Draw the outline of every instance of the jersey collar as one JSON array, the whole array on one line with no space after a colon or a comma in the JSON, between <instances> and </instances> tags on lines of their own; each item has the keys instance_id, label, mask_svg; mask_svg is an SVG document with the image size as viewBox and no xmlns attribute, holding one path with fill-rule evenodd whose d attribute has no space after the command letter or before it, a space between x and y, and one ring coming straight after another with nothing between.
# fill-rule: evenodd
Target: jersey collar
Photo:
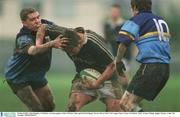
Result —
<instances>
[{"instance_id":1,"label":"jersey collar","mask_svg":"<svg viewBox=\"0 0 180 117\"><path fill-rule=\"evenodd\" d=\"M138 12L138 14L141 13L152 13L152 11L150 10L142 10Z\"/></svg>"}]
</instances>

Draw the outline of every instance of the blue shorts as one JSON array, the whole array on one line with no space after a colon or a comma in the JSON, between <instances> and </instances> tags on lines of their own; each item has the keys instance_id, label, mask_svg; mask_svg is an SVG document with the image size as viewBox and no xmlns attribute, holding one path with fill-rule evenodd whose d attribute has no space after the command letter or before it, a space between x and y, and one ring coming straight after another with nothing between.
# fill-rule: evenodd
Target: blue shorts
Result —
<instances>
[{"instance_id":1,"label":"blue shorts","mask_svg":"<svg viewBox=\"0 0 180 117\"><path fill-rule=\"evenodd\" d=\"M29 81L17 84L12 82L9 80L7 80L7 82L10 87L15 94L16 94L18 90L23 88L24 87L28 86L28 85L32 87L33 90L43 87L46 85L47 85L48 81L44 78L44 80L38 81Z\"/></svg>"}]
</instances>

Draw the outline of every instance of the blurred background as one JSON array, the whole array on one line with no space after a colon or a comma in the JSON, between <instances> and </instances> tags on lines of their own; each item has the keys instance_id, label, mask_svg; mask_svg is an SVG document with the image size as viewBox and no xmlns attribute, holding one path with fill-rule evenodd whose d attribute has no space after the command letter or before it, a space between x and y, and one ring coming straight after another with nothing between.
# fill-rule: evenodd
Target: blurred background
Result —
<instances>
[{"instance_id":1,"label":"blurred background","mask_svg":"<svg viewBox=\"0 0 180 117\"><path fill-rule=\"evenodd\" d=\"M119 4L121 7L121 15L125 20L131 17L130 8L130 0L0 0L0 111L27 111L27 109L18 99L11 91L7 85L4 81L3 70L4 72L4 67L9 57L12 55L13 51L16 33L19 31L22 26L19 16L20 10L25 7L33 7L37 9L41 15L41 19L42 18L50 20L59 25L67 27L73 27L82 26L86 28L86 29L90 29L98 33L103 36L105 36L103 26L104 28L104 23L108 18L108 16L111 5L115 4ZM166 86L162 91L155 101L151 102L143 101L142 105L145 109L145 111L180 111L180 84L179 86L180 78L180 45L179 47L180 39L180 28L179 30L180 22L180 10L179 3L180 5L180 0L152 0L153 4L153 12L158 14L165 18L169 25L170 30L172 37L170 40L171 48L171 53L172 57L171 62L171 75L169 80ZM48 73L47 77L50 83L52 89L56 103L56 107L55 111L65 111L67 103L68 95L75 70L74 65L66 55L65 53L60 50L53 49L53 57L51 69ZM105 111L104 105L100 101L96 101L84 107L81 111ZM129 65L130 68L129 73L130 78L135 73L138 68L139 64L133 58Z\"/></svg>"}]
</instances>

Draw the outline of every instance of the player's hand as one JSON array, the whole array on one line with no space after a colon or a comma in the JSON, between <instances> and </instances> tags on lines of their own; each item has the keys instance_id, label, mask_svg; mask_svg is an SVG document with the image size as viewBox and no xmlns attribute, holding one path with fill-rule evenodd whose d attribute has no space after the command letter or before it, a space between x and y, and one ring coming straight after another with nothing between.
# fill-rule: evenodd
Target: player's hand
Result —
<instances>
[{"instance_id":1,"label":"player's hand","mask_svg":"<svg viewBox=\"0 0 180 117\"><path fill-rule=\"evenodd\" d=\"M119 75L121 76L121 75L125 73L123 72L127 70L126 69L124 64L121 60L120 62L115 61L116 69Z\"/></svg>"},{"instance_id":2,"label":"player's hand","mask_svg":"<svg viewBox=\"0 0 180 117\"><path fill-rule=\"evenodd\" d=\"M53 40L53 47L56 48L62 48L66 47L68 42L68 38L62 37L61 36L60 34L58 37L57 36L55 40Z\"/></svg>"},{"instance_id":3,"label":"player's hand","mask_svg":"<svg viewBox=\"0 0 180 117\"><path fill-rule=\"evenodd\" d=\"M85 77L85 78L82 79L82 86L88 89L95 89L99 88L100 85L97 81L96 79L96 81L92 80L89 79Z\"/></svg>"}]
</instances>

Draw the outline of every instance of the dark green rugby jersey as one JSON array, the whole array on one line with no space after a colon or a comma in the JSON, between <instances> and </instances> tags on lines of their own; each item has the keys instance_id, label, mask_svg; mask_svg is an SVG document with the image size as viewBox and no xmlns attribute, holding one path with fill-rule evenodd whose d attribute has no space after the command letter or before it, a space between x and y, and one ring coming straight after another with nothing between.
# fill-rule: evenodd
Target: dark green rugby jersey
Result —
<instances>
[{"instance_id":1,"label":"dark green rugby jersey","mask_svg":"<svg viewBox=\"0 0 180 117\"><path fill-rule=\"evenodd\" d=\"M59 34L65 35L65 33L67 30L71 30L72 29L60 26L53 24L49 24L51 25L47 24L45 27L45 36L49 36L51 40L54 40L57 36L61 35Z\"/></svg>"},{"instance_id":2,"label":"dark green rugby jersey","mask_svg":"<svg viewBox=\"0 0 180 117\"><path fill-rule=\"evenodd\" d=\"M103 37L102 37L94 32L89 30L86 30L85 34L85 38L87 42L85 43L78 54L72 56L67 53L68 55L74 63L76 68L76 72L78 73L82 70L88 68L92 68L100 72L101 73L103 73L109 63L113 62L114 58L110 51L108 50L104 41Z\"/></svg>"}]
</instances>

